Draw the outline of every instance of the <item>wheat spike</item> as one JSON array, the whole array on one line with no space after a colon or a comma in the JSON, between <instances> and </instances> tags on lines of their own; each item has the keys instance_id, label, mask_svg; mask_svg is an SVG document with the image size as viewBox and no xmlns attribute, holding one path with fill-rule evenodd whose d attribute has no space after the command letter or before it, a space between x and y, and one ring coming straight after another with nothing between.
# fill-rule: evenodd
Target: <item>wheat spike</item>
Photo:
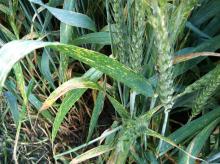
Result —
<instances>
[{"instance_id":1,"label":"wheat spike","mask_svg":"<svg viewBox=\"0 0 220 164\"><path fill-rule=\"evenodd\" d=\"M220 66L219 64L216 68L216 69L213 70L212 75L209 80L209 81L206 82L206 86L202 89L193 105L192 110L192 118L198 115L204 108L208 101L218 88L220 84Z\"/></svg>"},{"instance_id":2,"label":"wheat spike","mask_svg":"<svg viewBox=\"0 0 220 164\"><path fill-rule=\"evenodd\" d=\"M212 70L193 83L185 88L184 92L183 93L183 94L192 93L192 92L200 90L202 88L206 87L206 86L209 82L211 78L212 78L215 73L216 75L216 70L217 72L219 68L218 66Z\"/></svg>"},{"instance_id":3,"label":"wheat spike","mask_svg":"<svg viewBox=\"0 0 220 164\"><path fill-rule=\"evenodd\" d=\"M157 92L159 96L161 101L165 108L165 110L171 109L173 105L173 101L172 96L174 91L173 88L173 73L172 69L173 57L173 51L172 47L170 43L168 27L168 15L165 10L164 10L160 7L156 1L155 1L151 3L151 7L153 10L150 17L149 16L149 21L153 28L155 35L155 46L157 49L158 54L157 59L157 67L159 75L157 88Z\"/></svg>"},{"instance_id":4,"label":"wheat spike","mask_svg":"<svg viewBox=\"0 0 220 164\"><path fill-rule=\"evenodd\" d=\"M125 44L126 39L125 36L125 31L122 29L125 29L124 17L123 12L123 1L113 0L113 5L112 3L114 14L114 18L116 25L115 24L116 32L113 36L114 40L114 44L118 46L116 46L117 51L115 56L116 56L119 61L124 64L127 64L127 57L125 49L126 45Z\"/></svg>"},{"instance_id":5,"label":"wheat spike","mask_svg":"<svg viewBox=\"0 0 220 164\"><path fill-rule=\"evenodd\" d=\"M130 63L129 64L133 70L134 70L139 73L142 71L143 50L144 35L145 27L145 10L143 4L143 0L139 0L134 2L134 11L135 9L134 16L134 25L132 33L131 49L131 53L129 56Z\"/></svg>"}]
</instances>

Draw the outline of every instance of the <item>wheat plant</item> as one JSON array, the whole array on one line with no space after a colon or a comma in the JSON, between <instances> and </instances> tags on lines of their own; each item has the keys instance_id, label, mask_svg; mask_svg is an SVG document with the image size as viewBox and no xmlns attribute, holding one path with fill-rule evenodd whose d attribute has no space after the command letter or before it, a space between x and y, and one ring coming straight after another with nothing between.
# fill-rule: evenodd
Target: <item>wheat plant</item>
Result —
<instances>
[{"instance_id":1,"label":"wheat plant","mask_svg":"<svg viewBox=\"0 0 220 164\"><path fill-rule=\"evenodd\" d=\"M220 140L219 125L220 121L219 98L219 52L220 47L219 18L220 2L216 0L116 0L51 0L47 1L35 0L0 0L0 126L0 163L30 163L114 163L118 164L129 163L204 163L219 163L219 146Z\"/></svg>"}]
</instances>

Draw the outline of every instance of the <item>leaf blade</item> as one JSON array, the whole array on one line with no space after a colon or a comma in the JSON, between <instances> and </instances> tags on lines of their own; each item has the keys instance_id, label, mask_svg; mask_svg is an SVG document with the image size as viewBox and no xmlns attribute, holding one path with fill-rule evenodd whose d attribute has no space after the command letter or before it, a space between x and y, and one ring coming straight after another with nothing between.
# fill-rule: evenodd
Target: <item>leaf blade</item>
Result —
<instances>
[{"instance_id":1,"label":"leaf blade","mask_svg":"<svg viewBox=\"0 0 220 164\"><path fill-rule=\"evenodd\" d=\"M97 147L90 150L88 150L88 151L73 159L70 163L71 164L77 164L87 160L98 156L105 153L110 151L114 149L114 147L107 145L101 145Z\"/></svg>"},{"instance_id":2,"label":"leaf blade","mask_svg":"<svg viewBox=\"0 0 220 164\"><path fill-rule=\"evenodd\" d=\"M218 123L219 123L220 119L216 119L203 129L199 134L194 137L194 138L188 146L186 150L188 153L194 156L197 156L201 150L206 141L210 135L210 134L214 129ZM188 163L191 164L195 163L195 159L189 158L191 157L186 154L185 154L179 159L179 163L182 164Z\"/></svg>"},{"instance_id":3,"label":"leaf blade","mask_svg":"<svg viewBox=\"0 0 220 164\"><path fill-rule=\"evenodd\" d=\"M52 142L53 142L55 138L60 126L62 122L65 117L65 116L71 108L76 102L84 93L87 90L85 89L77 89L73 91L72 91L68 94L66 96L63 100L61 105L60 106L57 114L56 115L53 126L52 133ZM92 68L86 72L82 77L86 78L92 81L97 81L102 75L102 73L101 72L96 70L93 68Z\"/></svg>"},{"instance_id":4,"label":"leaf blade","mask_svg":"<svg viewBox=\"0 0 220 164\"><path fill-rule=\"evenodd\" d=\"M0 86L3 86L5 80L13 65L29 53L36 49L44 47L49 47L58 51L63 52L67 55L81 61L86 64L97 69L106 74L110 76L116 80L123 83L138 93L142 94L147 97L153 96L153 89L151 83L143 76L136 73L132 70L119 62L104 55L100 53L71 45L61 44L57 42L51 43L52 42L32 41L27 41L22 40L18 41L13 41L3 46L0 50L0 68L2 68L0 72ZM13 50L17 47L20 47L19 51Z\"/></svg>"},{"instance_id":5,"label":"leaf blade","mask_svg":"<svg viewBox=\"0 0 220 164\"><path fill-rule=\"evenodd\" d=\"M99 92L97 98L95 102L95 105L93 109L92 116L90 120L89 130L87 138L87 142L89 141L92 136L92 135L94 131L95 127L97 124L98 119L103 109L104 104L105 96L103 92Z\"/></svg>"},{"instance_id":6,"label":"leaf blade","mask_svg":"<svg viewBox=\"0 0 220 164\"><path fill-rule=\"evenodd\" d=\"M76 89L83 88L87 88L101 90L100 86L96 83L83 78L74 78L70 80L69 80L61 85L53 91L50 95L45 101L43 104L43 105L40 110L41 111L46 109L50 107L57 99L71 90Z\"/></svg>"},{"instance_id":7,"label":"leaf blade","mask_svg":"<svg viewBox=\"0 0 220 164\"><path fill-rule=\"evenodd\" d=\"M31 0L31 2L35 3L44 7L53 15L59 20L64 23L68 25L75 26L75 27L79 27L88 29L92 31L96 31L95 23L87 16L83 14L67 10L55 8L54 7L50 7L46 5L44 5L41 1L37 0Z\"/></svg>"}]
</instances>

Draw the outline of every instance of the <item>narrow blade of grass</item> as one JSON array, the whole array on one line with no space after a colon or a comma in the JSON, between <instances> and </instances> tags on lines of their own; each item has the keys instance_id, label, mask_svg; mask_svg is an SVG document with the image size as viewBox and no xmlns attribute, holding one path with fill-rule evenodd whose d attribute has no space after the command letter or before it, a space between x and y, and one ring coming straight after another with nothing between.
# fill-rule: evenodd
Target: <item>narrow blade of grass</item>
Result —
<instances>
[{"instance_id":1,"label":"narrow blade of grass","mask_svg":"<svg viewBox=\"0 0 220 164\"><path fill-rule=\"evenodd\" d=\"M87 44L91 43L89 44L95 44L110 45L111 43L110 36L109 32L94 32L96 33L92 33L84 35L79 37L74 40L73 39L73 44L78 45Z\"/></svg>"},{"instance_id":2,"label":"narrow blade of grass","mask_svg":"<svg viewBox=\"0 0 220 164\"><path fill-rule=\"evenodd\" d=\"M16 125L17 126L18 126L19 120L19 113L17 99L11 92L8 91L4 93L4 95L6 99L9 106L10 111L12 115L12 117Z\"/></svg>"},{"instance_id":3,"label":"narrow blade of grass","mask_svg":"<svg viewBox=\"0 0 220 164\"><path fill-rule=\"evenodd\" d=\"M99 92L97 98L95 102L95 105L92 112L92 116L90 120L89 130L87 138L87 142L91 139L92 135L97 124L98 119L103 109L104 104L105 96L103 92Z\"/></svg>"},{"instance_id":4,"label":"narrow blade of grass","mask_svg":"<svg viewBox=\"0 0 220 164\"><path fill-rule=\"evenodd\" d=\"M207 126L197 135L195 137L188 146L186 150L188 153L194 156L197 156L200 152L202 148L206 142L206 141L210 135L211 133L218 124L220 121L219 117L217 120L216 118L216 120L212 122ZM179 159L179 164L194 163L195 163L195 159L193 159L189 156L185 154L182 154L184 155L180 158Z\"/></svg>"},{"instance_id":5,"label":"narrow blade of grass","mask_svg":"<svg viewBox=\"0 0 220 164\"><path fill-rule=\"evenodd\" d=\"M119 103L119 102L109 95L107 95L107 96L114 108L120 116L121 118L126 119L130 118L130 116L126 109L124 108L122 104Z\"/></svg>"},{"instance_id":6,"label":"narrow blade of grass","mask_svg":"<svg viewBox=\"0 0 220 164\"><path fill-rule=\"evenodd\" d=\"M220 108L218 108L216 109L211 111L195 120L189 123L177 130L175 132L168 136L168 138L177 144L181 143L183 141L187 138L193 135L197 132L202 129L213 121L220 116L220 111L219 113ZM160 156L164 154L172 148L173 146L167 143L164 143L162 147L160 152Z\"/></svg>"},{"instance_id":7,"label":"narrow blade of grass","mask_svg":"<svg viewBox=\"0 0 220 164\"><path fill-rule=\"evenodd\" d=\"M70 164L77 164L87 160L101 155L110 151L114 149L115 148L109 145L101 145L88 151L78 156L71 161Z\"/></svg>"},{"instance_id":8,"label":"narrow blade of grass","mask_svg":"<svg viewBox=\"0 0 220 164\"><path fill-rule=\"evenodd\" d=\"M181 151L185 154L189 156L194 159L201 161L205 161L203 159L199 158L196 157L190 154L180 147L174 142L168 138L163 136L160 134L150 129L145 130L148 132L144 133L149 136L155 137L160 139L173 146L174 147L175 147Z\"/></svg>"},{"instance_id":9,"label":"narrow blade of grass","mask_svg":"<svg viewBox=\"0 0 220 164\"><path fill-rule=\"evenodd\" d=\"M44 7L49 11L59 20L64 23L72 26L84 28L88 29L92 31L96 31L96 27L94 22L87 16L83 14L61 9L50 7L46 5L44 5L41 1L37 0L31 0L31 2L35 3Z\"/></svg>"},{"instance_id":10,"label":"narrow blade of grass","mask_svg":"<svg viewBox=\"0 0 220 164\"><path fill-rule=\"evenodd\" d=\"M69 44L72 39L72 38L76 37L76 28L75 28L72 26L68 25L64 23L61 23L60 28L60 42L62 43ZM68 59L69 57L63 54L60 54L60 67L59 69L61 81L64 82L67 80L67 74L66 74L68 67ZM72 0L68 0L64 1L63 9L66 10L73 11L75 7L77 2Z\"/></svg>"},{"instance_id":11,"label":"narrow blade of grass","mask_svg":"<svg viewBox=\"0 0 220 164\"><path fill-rule=\"evenodd\" d=\"M44 77L49 83L52 88L54 89L56 88L54 84L54 80L53 80L51 71L50 67L49 54L48 55L49 51L48 49L44 49L42 56L41 63L41 70Z\"/></svg>"}]
</instances>

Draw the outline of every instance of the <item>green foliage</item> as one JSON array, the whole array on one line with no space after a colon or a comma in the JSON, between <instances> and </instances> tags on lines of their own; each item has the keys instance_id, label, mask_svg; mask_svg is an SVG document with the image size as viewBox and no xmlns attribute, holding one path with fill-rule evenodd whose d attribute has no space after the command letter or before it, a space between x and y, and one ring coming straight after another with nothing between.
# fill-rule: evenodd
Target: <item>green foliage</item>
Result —
<instances>
[{"instance_id":1,"label":"green foliage","mask_svg":"<svg viewBox=\"0 0 220 164\"><path fill-rule=\"evenodd\" d=\"M219 68L218 51L220 47L220 32L219 0L175 0L171 1L163 0L92 0L77 1L73 0L51 0L47 1L35 0L26 1L18 0L1 0L0 5L0 94L0 126L0 161L7 163L13 159L15 163L49 163L53 162L76 163L84 162L93 163L193 163L197 160L204 163L208 161L219 163L220 159L218 154L220 141L219 124Z\"/></svg>"}]
</instances>

